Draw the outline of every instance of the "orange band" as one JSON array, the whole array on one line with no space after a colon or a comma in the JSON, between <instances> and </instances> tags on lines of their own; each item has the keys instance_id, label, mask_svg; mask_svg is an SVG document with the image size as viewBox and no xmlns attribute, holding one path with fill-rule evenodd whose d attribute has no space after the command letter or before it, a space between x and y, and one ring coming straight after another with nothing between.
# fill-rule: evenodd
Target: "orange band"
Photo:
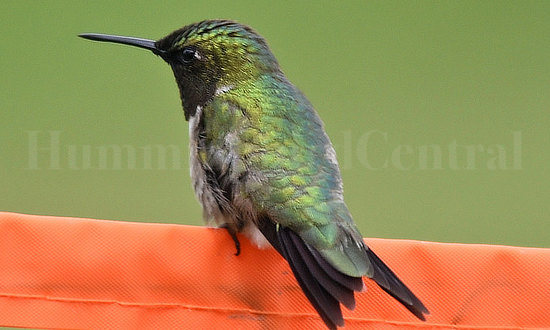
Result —
<instances>
[{"instance_id":1,"label":"orange band","mask_svg":"<svg viewBox=\"0 0 550 330\"><path fill-rule=\"evenodd\" d=\"M259 250L241 236L242 252L237 258L233 242L225 231L192 226L140 223L0 213L0 325L7 326L47 328L165 328L268 329L323 328L323 324L300 290L287 264L273 249ZM352 312L345 310L346 328L366 328L395 327L451 329L474 328L550 328L550 249L524 248L500 246L452 244L399 240L367 239L369 245L398 275L425 304L431 313L423 323L367 279L367 292L356 294L358 307Z\"/></svg>"}]
</instances>

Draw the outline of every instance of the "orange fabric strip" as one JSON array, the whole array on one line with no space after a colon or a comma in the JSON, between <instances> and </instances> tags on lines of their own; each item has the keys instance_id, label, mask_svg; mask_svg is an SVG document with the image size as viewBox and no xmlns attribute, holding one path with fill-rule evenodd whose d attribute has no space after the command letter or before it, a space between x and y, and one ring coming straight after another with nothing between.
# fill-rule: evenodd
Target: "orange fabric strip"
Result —
<instances>
[{"instance_id":1,"label":"orange fabric strip","mask_svg":"<svg viewBox=\"0 0 550 330\"><path fill-rule=\"evenodd\" d=\"M258 250L241 236L242 254L237 258L232 240L224 230L179 225L138 223L4 213L0 213L0 325L9 326L47 328L149 328L270 329L323 328L323 324L300 290L286 262L272 249ZM345 311L346 329L416 328L458 329L467 328L550 328L550 249L436 243L401 240L367 239L369 245L423 301L431 312L425 323L418 320L368 279L366 292L356 294L358 307L353 312Z\"/></svg>"}]
</instances>

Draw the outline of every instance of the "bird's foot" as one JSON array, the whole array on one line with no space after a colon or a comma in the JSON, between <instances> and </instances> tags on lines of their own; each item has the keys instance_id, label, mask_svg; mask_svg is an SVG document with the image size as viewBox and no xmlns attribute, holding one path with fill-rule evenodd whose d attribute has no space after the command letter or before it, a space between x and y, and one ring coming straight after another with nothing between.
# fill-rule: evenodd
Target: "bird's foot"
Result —
<instances>
[{"instance_id":1,"label":"bird's foot","mask_svg":"<svg viewBox=\"0 0 550 330\"><path fill-rule=\"evenodd\" d=\"M240 243L237 236L236 231L232 226L230 226L226 223L223 224L218 227L226 229L229 234L233 240L235 245L236 251L235 256L239 256L241 251L240 248Z\"/></svg>"}]
</instances>

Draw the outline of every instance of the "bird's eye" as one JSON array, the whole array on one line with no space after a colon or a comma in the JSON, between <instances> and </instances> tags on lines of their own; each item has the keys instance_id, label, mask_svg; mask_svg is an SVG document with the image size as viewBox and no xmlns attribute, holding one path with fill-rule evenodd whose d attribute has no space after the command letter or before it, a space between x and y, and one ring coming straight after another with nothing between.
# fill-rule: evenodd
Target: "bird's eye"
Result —
<instances>
[{"instance_id":1,"label":"bird's eye","mask_svg":"<svg viewBox=\"0 0 550 330\"><path fill-rule=\"evenodd\" d=\"M196 51L195 49L187 48L183 50L180 57L180 58L183 63L191 63L196 57Z\"/></svg>"}]
</instances>

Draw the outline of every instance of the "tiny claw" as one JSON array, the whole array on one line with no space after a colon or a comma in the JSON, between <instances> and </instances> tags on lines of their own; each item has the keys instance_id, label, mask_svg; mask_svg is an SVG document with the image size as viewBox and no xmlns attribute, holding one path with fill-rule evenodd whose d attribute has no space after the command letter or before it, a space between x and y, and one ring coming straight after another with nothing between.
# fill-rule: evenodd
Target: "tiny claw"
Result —
<instances>
[{"instance_id":1,"label":"tiny claw","mask_svg":"<svg viewBox=\"0 0 550 330\"><path fill-rule=\"evenodd\" d=\"M228 226L227 222L219 226L219 228L225 228L233 240L235 245L236 251L235 256L239 256L241 251L240 247L240 243L236 234L236 232L233 227Z\"/></svg>"},{"instance_id":2,"label":"tiny claw","mask_svg":"<svg viewBox=\"0 0 550 330\"><path fill-rule=\"evenodd\" d=\"M234 241L236 250L235 256L239 256L241 251L240 248L240 243L236 235L232 237Z\"/></svg>"}]
</instances>

